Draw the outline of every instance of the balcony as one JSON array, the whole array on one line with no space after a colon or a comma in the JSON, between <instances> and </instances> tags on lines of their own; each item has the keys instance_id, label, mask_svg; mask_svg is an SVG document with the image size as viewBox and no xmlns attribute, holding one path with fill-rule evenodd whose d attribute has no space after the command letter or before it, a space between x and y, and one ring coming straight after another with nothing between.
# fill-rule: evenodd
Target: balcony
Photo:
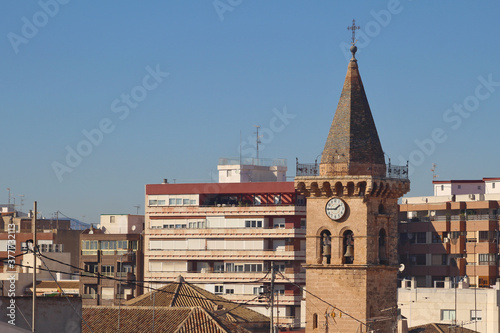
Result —
<instances>
[{"instance_id":1,"label":"balcony","mask_svg":"<svg viewBox=\"0 0 500 333\"><path fill-rule=\"evenodd\" d=\"M148 279L155 280L175 280L180 274L186 279L193 283L207 283L252 282L262 279L266 273L266 271L256 272L219 272L207 271L199 272L195 271L183 272L160 272L147 272ZM305 284L305 273L285 273L284 274L285 279L278 274L276 276L276 281L283 282L291 281L292 283ZM261 282L270 282L270 276L269 276Z\"/></svg>"},{"instance_id":2,"label":"balcony","mask_svg":"<svg viewBox=\"0 0 500 333\"><path fill-rule=\"evenodd\" d=\"M81 297L83 299L97 299L97 294L82 294Z\"/></svg>"},{"instance_id":3,"label":"balcony","mask_svg":"<svg viewBox=\"0 0 500 333\"><path fill-rule=\"evenodd\" d=\"M226 238L284 238L305 237L306 233L306 229L298 229L292 228L288 229L282 228L234 228L222 228L214 229L210 228L200 229L193 229L185 228L183 229L150 229L148 233L152 236L161 236L161 238L174 238L176 239L185 237L188 238L196 236L196 238L220 238L222 234Z\"/></svg>"},{"instance_id":4,"label":"balcony","mask_svg":"<svg viewBox=\"0 0 500 333\"><path fill-rule=\"evenodd\" d=\"M285 251L263 250L149 250L145 257L151 259L156 259L197 260L234 260L235 258L239 260L305 260L305 251Z\"/></svg>"},{"instance_id":5,"label":"balcony","mask_svg":"<svg viewBox=\"0 0 500 333\"><path fill-rule=\"evenodd\" d=\"M202 215L209 216L219 215L244 216L267 215L290 215L305 214L306 207L302 206L279 204L278 205L272 204L267 205L263 204L259 205L252 205L254 203L242 206L225 204L198 206L150 206L147 213L150 217L159 216L198 216Z\"/></svg>"}]
</instances>

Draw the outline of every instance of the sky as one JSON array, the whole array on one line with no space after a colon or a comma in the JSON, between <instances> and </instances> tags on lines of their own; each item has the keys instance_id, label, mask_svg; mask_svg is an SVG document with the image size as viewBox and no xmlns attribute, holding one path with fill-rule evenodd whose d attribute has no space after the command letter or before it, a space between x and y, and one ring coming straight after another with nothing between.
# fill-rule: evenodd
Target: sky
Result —
<instances>
[{"instance_id":1,"label":"sky","mask_svg":"<svg viewBox=\"0 0 500 333\"><path fill-rule=\"evenodd\" d=\"M292 0L106 1L43 0L37 1L2 1L0 13L0 203L13 201L26 212L36 200L43 216L50 217L57 211L88 223L99 223L99 214L144 214L145 184L161 183L164 178L176 183L217 181L217 159L226 157L255 157L256 125L260 126L259 158L287 158L289 181L295 174L295 157L302 163L312 163L323 149L347 71L351 33L347 28L354 18L361 29L357 31L358 65L383 148L393 164L410 164L411 196L432 195L433 162L438 180L500 178L500 156L496 150L500 125L499 2L451 0L432 1L304 1Z\"/></svg>"}]
</instances>

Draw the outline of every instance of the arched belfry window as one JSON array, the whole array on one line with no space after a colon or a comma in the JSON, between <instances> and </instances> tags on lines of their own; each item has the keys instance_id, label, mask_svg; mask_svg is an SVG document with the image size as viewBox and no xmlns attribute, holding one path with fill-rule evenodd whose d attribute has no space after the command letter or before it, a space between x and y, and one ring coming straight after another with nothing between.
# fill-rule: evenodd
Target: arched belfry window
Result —
<instances>
[{"instance_id":1,"label":"arched belfry window","mask_svg":"<svg viewBox=\"0 0 500 333\"><path fill-rule=\"evenodd\" d=\"M354 261L354 235L352 231L350 230L346 230L343 234L343 250L344 248L343 255L343 263L346 264L352 264Z\"/></svg>"},{"instance_id":2,"label":"arched belfry window","mask_svg":"<svg viewBox=\"0 0 500 333\"><path fill-rule=\"evenodd\" d=\"M379 205L378 212L380 214L386 214L384 205L382 203Z\"/></svg>"},{"instance_id":3,"label":"arched belfry window","mask_svg":"<svg viewBox=\"0 0 500 333\"><path fill-rule=\"evenodd\" d=\"M383 265L387 265L388 263L387 250L387 238L386 233L384 229L380 229L379 233L378 244L378 253L379 263Z\"/></svg>"},{"instance_id":4,"label":"arched belfry window","mask_svg":"<svg viewBox=\"0 0 500 333\"><path fill-rule=\"evenodd\" d=\"M321 261L322 264L330 264L331 262L331 233L327 230L321 231L320 238Z\"/></svg>"}]
</instances>

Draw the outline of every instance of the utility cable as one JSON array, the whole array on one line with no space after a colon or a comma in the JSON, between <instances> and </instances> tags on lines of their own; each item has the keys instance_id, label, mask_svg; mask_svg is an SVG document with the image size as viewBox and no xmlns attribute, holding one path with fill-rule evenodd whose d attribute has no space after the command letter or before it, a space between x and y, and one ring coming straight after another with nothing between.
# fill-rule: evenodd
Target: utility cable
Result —
<instances>
[{"instance_id":1,"label":"utility cable","mask_svg":"<svg viewBox=\"0 0 500 333\"><path fill-rule=\"evenodd\" d=\"M284 279L291 283L291 284L295 286L321 301L335 309L341 312L345 315L365 326L366 326L367 329L370 328L367 324L351 315L339 308L331 304L320 297L316 295L299 285L293 282L282 274L282 273L278 271L278 272L282 277Z\"/></svg>"},{"instance_id":2,"label":"utility cable","mask_svg":"<svg viewBox=\"0 0 500 333\"><path fill-rule=\"evenodd\" d=\"M75 308L71 301L70 302L69 298L52 273L52 272L48 267L42 257L41 253L38 248L38 246L34 246L33 253L33 255L37 255L36 251L37 253L38 251L38 256L41 261L48 271L50 275L56 284L63 295L69 303L73 310L82 321L89 329L92 333L93 333L92 329L88 323L83 317ZM34 270L37 267L33 267Z\"/></svg>"}]
</instances>

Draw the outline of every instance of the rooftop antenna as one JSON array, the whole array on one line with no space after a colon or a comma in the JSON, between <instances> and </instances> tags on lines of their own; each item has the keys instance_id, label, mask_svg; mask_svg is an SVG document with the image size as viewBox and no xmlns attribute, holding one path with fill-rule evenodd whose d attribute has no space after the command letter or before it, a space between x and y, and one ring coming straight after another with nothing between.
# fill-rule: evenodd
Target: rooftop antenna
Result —
<instances>
[{"instance_id":1,"label":"rooftop antenna","mask_svg":"<svg viewBox=\"0 0 500 333\"><path fill-rule=\"evenodd\" d=\"M135 207L137 211L136 210L136 215L138 215L138 212L141 206L139 205L136 205L132 207Z\"/></svg>"},{"instance_id":2,"label":"rooftop antenna","mask_svg":"<svg viewBox=\"0 0 500 333\"><path fill-rule=\"evenodd\" d=\"M8 203L10 206L10 201L11 197L10 190L12 189L8 188L7 187L8 195Z\"/></svg>"},{"instance_id":3,"label":"rooftop antenna","mask_svg":"<svg viewBox=\"0 0 500 333\"><path fill-rule=\"evenodd\" d=\"M261 143L259 133L259 128L262 126L258 125L253 125L255 126L257 130L256 131L256 158L258 161L259 157L259 144Z\"/></svg>"},{"instance_id":4,"label":"rooftop antenna","mask_svg":"<svg viewBox=\"0 0 500 333\"><path fill-rule=\"evenodd\" d=\"M20 204L19 206L21 207L20 210L22 213L24 202L24 196L22 193L20 196L19 194L20 200Z\"/></svg>"},{"instance_id":5,"label":"rooftop antenna","mask_svg":"<svg viewBox=\"0 0 500 333\"><path fill-rule=\"evenodd\" d=\"M433 176L433 181L440 176L436 174L435 173L437 166L437 164L436 163L432 163L432 166L431 171L433 175L432 178Z\"/></svg>"}]
</instances>

